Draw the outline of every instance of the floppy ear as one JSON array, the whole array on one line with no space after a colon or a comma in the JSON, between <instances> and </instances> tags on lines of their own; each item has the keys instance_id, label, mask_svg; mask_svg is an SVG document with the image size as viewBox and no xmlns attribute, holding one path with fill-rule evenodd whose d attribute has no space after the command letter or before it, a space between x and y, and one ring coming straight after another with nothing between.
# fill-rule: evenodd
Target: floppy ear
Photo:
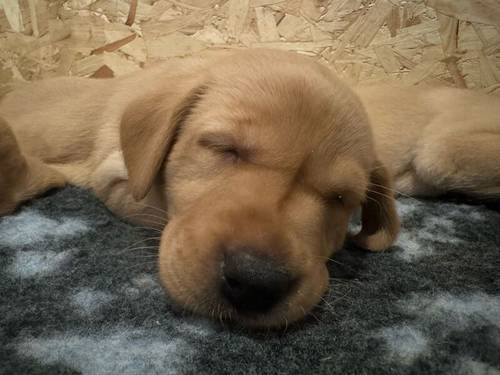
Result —
<instances>
[{"instance_id":1,"label":"floppy ear","mask_svg":"<svg viewBox=\"0 0 500 375\"><path fill-rule=\"evenodd\" d=\"M380 162L376 162L370 176L370 183L366 201L362 208L362 229L354 238L355 243L359 246L366 249L374 251L381 251L386 249L392 245L396 238L399 232L400 224L399 218L395 208L395 201L393 195L392 182L389 173L386 169Z\"/></svg>"},{"instance_id":2,"label":"floppy ear","mask_svg":"<svg viewBox=\"0 0 500 375\"><path fill-rule=\"evenodd\" d=\"M120 127L120 141L128 176L129 185L134 199L138 201L144 198L151 188L152 184L175 141L181 125L203 93L205 88L199 83L199 79L185 79L180 78L176 85L170 82L164 86L153 89L129 104L122 117Z\"/></svg>"}]
</instances>

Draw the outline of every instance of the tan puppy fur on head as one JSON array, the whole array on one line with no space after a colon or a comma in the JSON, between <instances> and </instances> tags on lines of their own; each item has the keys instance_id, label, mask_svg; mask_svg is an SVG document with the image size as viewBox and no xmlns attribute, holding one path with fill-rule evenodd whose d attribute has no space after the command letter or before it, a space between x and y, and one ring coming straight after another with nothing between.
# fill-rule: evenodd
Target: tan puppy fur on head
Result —
<instances>
[{"instance_id":1,"label":"tan puppy fur on head","mask_svg":"<svg viewBox=\"0 0 500 375\"><path fill-rule=\"evenodd\" d=\"M498 138L498 117L490 109L499 102L452 90L431 91L378 88L364 88L355 93L321 65L297 54L264 50L249 50L211 57L174 61L125 77L108 80L61 78L37 83L10 93L0 102L0 115L8 122L1 122L0 165L0 213L10 213L19 202L65 182L90 188L116 213L150 225L160 210L164 210L168 223L163 230L159 253L159 276L170 296L182 306L193 311L259 327L279 326L301 319L317 304L328 285L327 259L343 245L352 212L362 206L362 230L353 240L366 249L378 251L388 248L397 236L399 225L392 193L392 177L396 178L398 189L411 194L433 194L458 186L470 194L498 194L498 169L490 159L500 143L492 140L480 151L464 153L465 144L445 131L443 123L456 125L460 132L483 139L464 123L473 118L484 121L479 129ZM441 109L457 99L483 116L455 116Z\"/></svg>"}]
</instances>

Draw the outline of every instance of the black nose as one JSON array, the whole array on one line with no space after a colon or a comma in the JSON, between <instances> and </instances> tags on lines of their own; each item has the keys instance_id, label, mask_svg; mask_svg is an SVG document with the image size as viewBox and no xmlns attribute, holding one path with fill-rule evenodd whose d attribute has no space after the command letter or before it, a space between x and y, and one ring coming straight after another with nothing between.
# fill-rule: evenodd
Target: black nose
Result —
<instances>
[{"instance_id":1,"label":"black nose","mask_svg":"<svg viewBox=\"0 0 500 375\"><path fill-rule=\"evenodd\" d=\"M221 290L223 295L232 306L238 311L242 313L262 313L268 311L280 301L288 294L294 283L294 279L290 273L283 267L267 258L255 255L251 251L245 250L235 251L225 255L222 267L222 281Z\"/></svg>"}]
</instances>

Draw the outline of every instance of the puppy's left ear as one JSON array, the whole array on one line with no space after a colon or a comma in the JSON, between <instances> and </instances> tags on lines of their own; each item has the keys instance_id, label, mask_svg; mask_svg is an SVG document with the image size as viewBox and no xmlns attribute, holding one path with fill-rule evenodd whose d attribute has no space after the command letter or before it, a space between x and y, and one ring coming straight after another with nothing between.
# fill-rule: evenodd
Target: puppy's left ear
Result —
<instances>
[{"instance_id":1,"label":"puppy's left ear","mask_svg":"<svg viewBox=\"0 0 500 375\"><path fill-rule=\"evenodd\" d=\"M128 181L134 199L138 201L144 198L149 191L163 163L174 144L180 128L205 90L199 79L193 77L185 78L175 78L176 83L168 82L147 92L129 104L122 117L120 127L120 141L125 163L128 173Z\"/></svg>"},{"instance_id":2,"label":"puppy's left ear","mask_svg":"<svg viewBox=\"0 0 500 375\"><path fill-rule=\"evenodd\" d=\"M400 228L400 221L395 206L395 200L393 195L392 182L389 173L382 163L376 162L370 176L369 190L367 194L367 198L362 208L362 230L353 239L357 245L363 248L374 251L381 251L386 249L392 245L396 239Z\"/></svg>"}]
</instances>

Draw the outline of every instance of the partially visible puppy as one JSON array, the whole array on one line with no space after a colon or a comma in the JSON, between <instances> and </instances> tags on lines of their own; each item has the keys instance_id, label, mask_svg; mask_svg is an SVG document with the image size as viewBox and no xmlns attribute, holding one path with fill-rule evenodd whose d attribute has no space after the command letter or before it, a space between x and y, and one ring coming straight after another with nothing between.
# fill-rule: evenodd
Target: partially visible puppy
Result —
<instances>
[{"instance_id":1,"label":"partially visible puppy","mask_svg":"<svg viewBox=\"0 0 500 375\"><path fill-rule=\"evenodd\" d=\"M108 80L61 78L37 83L10 93L0 103L0 115L9 122L0 124L1 131L9 136L7 146L3 145L0 169L4 183L0 200L5 213L33 194L63 181L90 188L117 214L151 224L148 218L165 209L168 223L162 234L159 256L160 277L168 292L179 304L193 311L237 321L250 326L280 326L304 317L321 298L328 285L327 258L343 245L350 216L358 207L363 206L363 228L355 239L362 247L377 251L389 248L398 234L399 222L395 209L390 177L375 150L370 122L357 96L325 67L297 54L264 50L237 52L228 56L174 61L127 77ZM17 176L13 169L20 171L34 183Z\"/></svg>"},{"instance_id":2,"label":"partially visible puppy","mask_svg":"<svg viewBox=\"0 0 500 375\"><path fill-rule=\"evenodd\" d=\"M371 119L377 153L380 159L388 168L395 181L396 190L407 195L426 197L437 196L450 192L465 194L478 199L500 198L500 97L467 90L442 87L415 87L367 86L358 88L357 91Z\"/></svg>"}]
</instances>

